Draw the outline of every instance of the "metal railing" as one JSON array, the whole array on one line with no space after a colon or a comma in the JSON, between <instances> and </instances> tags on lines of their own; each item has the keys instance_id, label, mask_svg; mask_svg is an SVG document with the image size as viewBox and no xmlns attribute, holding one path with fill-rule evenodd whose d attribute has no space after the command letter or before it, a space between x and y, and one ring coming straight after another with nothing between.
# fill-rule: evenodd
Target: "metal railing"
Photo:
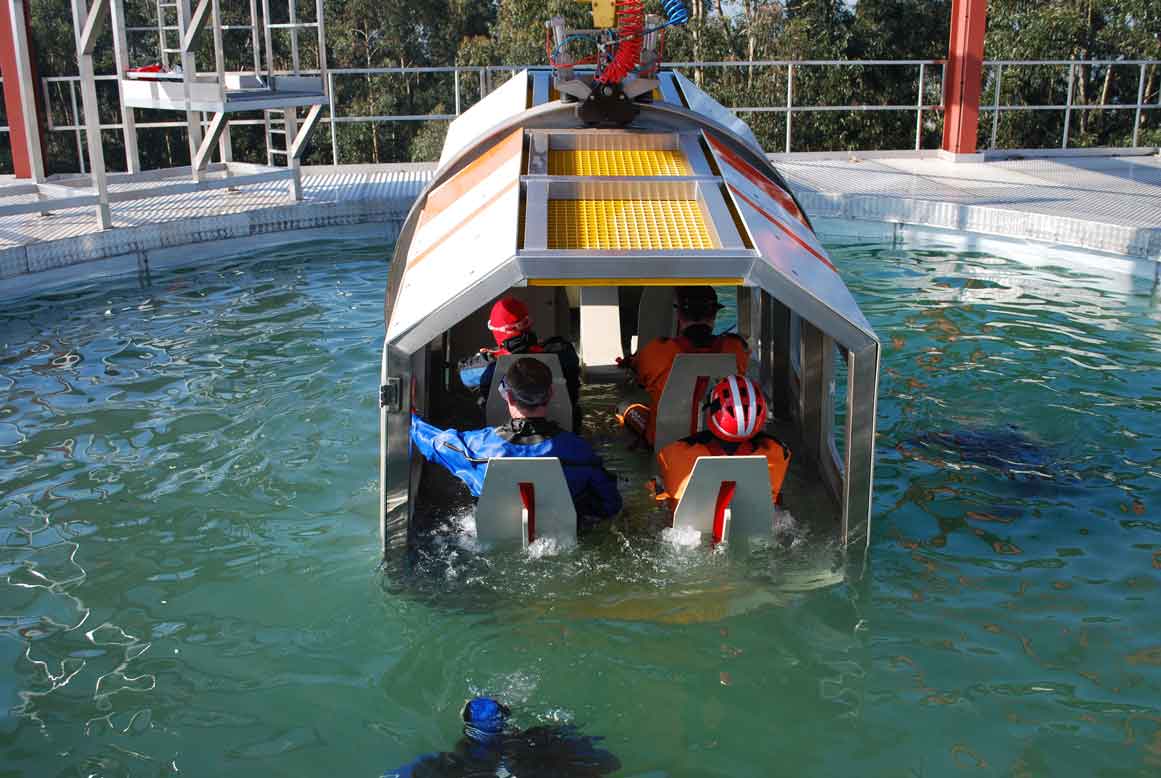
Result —
<instances>
[{"instance_id":1,"label":"metal railing","mask_svg":"<svg viewBox=\"0 0 1161 778\"><path fill-rule=\"evenodd\" d=\"M1148 69L1161 63L1157 60L992 60L984 62L985 71L990 71L993 82L993 101L990 106L981 104L980 111L993 111L989 148L996 148L1000 114L1006 111L1064 111L1064 118L1061 142L1061 149L1068 148L1072 111L1077 110L1134 110L1134 117L1131 148L1138 148L1142 111L1161 109L1161 88L1158 89L1158 97L1156 103L1144 103ZM1028 67L1031 66L1068 67L1066 102L1062 105L1000 104L1004 67ZM1137 94L1135 103L1091 104L1075 104L1074 99L1077 69L1087 66L1112 67L1138 66Z\"/></svg>"},{"instance_id":2,"label":"metal railing","mask_svg":"<svg viewBox=\"0 0 1161 778\"><path fill-rule=\"evenodd\" d=\"M946 71L944 60L775 60L666 63L669 69L698 72L767 69L785 70L785 101L777 105L728 105L735 114L784 114L785 120L784 152L793 151L794 116L801 114L877 112L913 112L915 116L914 150L923 149L924 114L943 111L942 101ZM1161 110L1161 87L1155 102L1145 102L1148 67L1161 65L1161 60L997 60L984 62L984 90L990 88L994 97L990 105L981 101L980 112L992 112L990 146L995 149L1001 113L1013 111L1061 111L1065 117L1060 147L1068 148L1073 112L1080 110L1134 110L1134 122L1130 148L1138 147L1143 111ZM472 82L479 99L489 93L501 76L522 70L526 66L447 66L435 67L332 68L326 72L330 115L321 119L329 128L332 163L341 164L336 127L345 124L450 121L468 108L464 80ZM342 78L452 74L452 112L415 114L344 114L336 96L335 86ZM904 104L859 103L836 105L795 103L795 76L808 68L901 67L915 70L915 101ZM1028 66L1067 68L1067 96L1064 104L1001 103L1004 70ZM1132 103L1092 104L1076 102L1074 98L1077 70L1086 67L1119 67L1134 66L1138 68L1137 100ZM75 133L79 166L84 173L84 125L79 120L77 89L80 78L73 75L43 78L49 131ZM64 124L53 123L50 84L67 84L69 89L68 104L70 120ZM186 128L185 121L136 122L137 129ZM263 119L235 119L230 125L262 125ZM937 82L939 102L930 102L925 98ZM124 130L121 123L100 124L101 130ZM97 76L96 81L116 81L115 74ZM713 97L713 86L706 87ZM938 67L938 77L931 72Z\"/></svg>"}]
</instances>

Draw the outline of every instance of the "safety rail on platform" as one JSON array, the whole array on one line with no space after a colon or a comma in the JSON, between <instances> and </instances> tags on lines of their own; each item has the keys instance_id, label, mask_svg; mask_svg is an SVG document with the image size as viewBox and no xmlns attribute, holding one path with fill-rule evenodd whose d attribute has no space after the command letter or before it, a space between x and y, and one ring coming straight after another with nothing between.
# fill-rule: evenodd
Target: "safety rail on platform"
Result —
<instances>
[{"instance_id":1,"label":"safety rail on platform","mask_svg":"<svg viewBox=\"0 0 1161 778\"><path fill-rule=\"evenodd\" d=\"M667 63L669 67L684 71L729 71L777 68L784 71L785 101L776 105L727 105L735 114L783 114L786 118L783 152L793 152L794 114L881 112L910 112L915 114L914 150L923 150L924 114L942 111L944 60L772 60ZM1130 148L1138 148L1144 112L1161 109L1161 77L1153 88L1157 93L1153 101L1147 101L1148 67L1161 65L1161 60L997 60L984 62L984 92L992 97L990 104L981 100L980 113L992 113L989 148L996 149L1001 114L1008 112L1033 111L1056 111L1065 114L1060 147L1068 148L1073 112L1095 110L1134 110L1134 122ZM336 125L346 124L451 121L469 106L463 82L470 78L477 96L487 95L498 77L522 70L525 66L433 66L421 67L336 68L326 72L329 116L319 118L330 127L331 164L341 164ZM904 67L915 68L916 100L903 104L858 103L835 105L795 103L795 75L805 68ZM354 77L435 75L452 74L452 112L396 114L344 114L334 86L337 80ZM1059 67L1063 79L1067 67L1067 89L1065 102L1045 104L1001 102L1004 71L1028 66ZM1136 102L1103 104L1077 103L1074 98L1077 70L1089 66L1138 68ZM78 167L84 172L84 125L79 119L77 92L79 76L61 76L42 78L50 132L74 132L78 150ZM50 84L67 84L70 122L54 124ZM136 122L137 129L181 128L186 122L174 121ZM230 124L238 126L266 124L261 119L235 119ZM123 123L101 123L101 130L124 130ZM925 99L934 84L938 84L939 102ZM116 75L99 75L95 80L116 82ZM297 72L311 76L318 72L304 69Z\"/></svg>"},{"instance_id":2,"label":"safety rail on platform","mask_svg":"<svg viewBox=\"0 0 1161 778\"><path fill-rule=\"evenodd\" d=\"M767 72L756 78L770 78L769 70L776 70L783 99L776 104L757 105L735 104L726 106L736 114L781 114L786 118L782 151L794 151L794 117L801 114L880 112L913 113L915 117L914 150L923 150L924 117L942 112L946 68L943 59L919 60L771 60L668 63L668 67L701 77L709 92L714 95L713 76L746 70L748 79L757 70ZM981 114L990 113L990 149L997 147L1001 115L1007 112L1055 111L1064 114L1060 147L1068 149L1076 111L1134 111L1131 138L1126 148L1138 148L1145 112L1161 110L1161 79L1154 75L1161 60L996 60L983 62ZM323 76L328 116L318 118L328 125L332 164L359 163L367 160L341 160L338 125L450 121L523 66L419 66L413 67L349 68L295 71L299 75ZM915 69L915 100L903 103L804 104L796 101L796 77L808 69L862 68L893 67ZM394 114L390 113L344 114L340 91L334 87L343 79L422 75L451 77L451 112ZM48 131L74 133L79 171L86 172L85 123L78 100L80 76L57 76L42 78ZM1085 68L1137 68L1136 100L1132 102L1082 103L1075 100L1078 73ZM1060 80L1066 83L1064 103L1026 104L1015 97L1003 102L1003 84L1014 70L1023 67L1060 68ZM188 127L186 121L136 121L131 129L123 122L101 123L99 129L131 134L138 130ZM54 120L53 86L67 87L67 99L58 92L56 103L63 101L67 122L59 123ZM229 120L233 126L265 125L269 135L269 117ZM118 82L117 74L95 75L95 82ZM198 123L203 130L211 124L204 113ZM135 143L125 142L127 157ZM276 75L286 71L267 71ZM932 101L929 92L939 97Z\"/></svg>"}]
</instances>

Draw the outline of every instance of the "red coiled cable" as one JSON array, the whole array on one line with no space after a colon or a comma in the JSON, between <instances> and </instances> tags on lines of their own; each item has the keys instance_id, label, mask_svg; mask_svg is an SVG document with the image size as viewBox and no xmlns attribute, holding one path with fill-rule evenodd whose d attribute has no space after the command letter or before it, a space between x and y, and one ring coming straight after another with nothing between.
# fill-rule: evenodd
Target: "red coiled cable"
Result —
<instances>
[{"instance_id":1,"label":"red coiled cable","mask_svg":"<svg viewBox=\"0 0 1161 778\"><path fill-rule=\"evenodd\" d=\"M616 18L618 25L618 45L614 57L595 79L596 82L618 84L638 65L644 41L645 26L644 21L644 9L642 0L618 0L615 5Z\"/></svg>"}]
</instances>

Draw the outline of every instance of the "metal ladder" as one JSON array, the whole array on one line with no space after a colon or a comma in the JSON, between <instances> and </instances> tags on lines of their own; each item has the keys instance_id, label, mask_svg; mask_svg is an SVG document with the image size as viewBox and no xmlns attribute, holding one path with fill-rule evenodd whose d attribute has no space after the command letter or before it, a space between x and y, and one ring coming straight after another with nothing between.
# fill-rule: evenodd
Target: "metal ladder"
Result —
<instances>
[{"instance_id":1,"label":"metal ladder","mask_svg":"<svg viewBox=\"0 0 1161 778\"><path fill-rule=\"evenodd\" d=\"M176 31L179 45L185 33L182 15L178 10L179 6L178 2L163 0L156 0L158 39L159 44L160 62L165 69L170 69L169 54L181 55L180 47L174 48L169 45L168 34ZM166 13L171 8L177 19L177 24L167 24Z\"/></svg>"},{"instance_id":2,"label":"metal ladder","mask_svg":"<svg viewBox=\"0 0 1161 778\"><path fill-rule=\"evenodd\" d=\"M269 109L264 111L264 116L267 150L267 164L271 166L286 166L289 155L289 147L292 140L297 134L298 127L297 108L288 109Z\"/></svg>"}]
</instances>

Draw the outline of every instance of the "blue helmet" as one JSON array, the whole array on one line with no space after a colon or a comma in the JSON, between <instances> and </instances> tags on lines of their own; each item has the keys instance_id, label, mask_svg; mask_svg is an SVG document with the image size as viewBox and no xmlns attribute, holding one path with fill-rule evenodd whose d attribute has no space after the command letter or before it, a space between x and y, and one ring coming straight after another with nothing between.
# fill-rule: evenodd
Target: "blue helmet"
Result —
<instances>
[{"instance_id":1,"label":"blue helmet","mask_svg":"<svg viewBox=\"0 0 1161 778\"><path fill-rule=\"evenodd\" d=\"M502 734L510 714L508 707L489 697L477 697L466 702L461 712L464 723L464 732L467 737L479 743L488 743L494 741Z\"/></svg>"}]
</instances>

